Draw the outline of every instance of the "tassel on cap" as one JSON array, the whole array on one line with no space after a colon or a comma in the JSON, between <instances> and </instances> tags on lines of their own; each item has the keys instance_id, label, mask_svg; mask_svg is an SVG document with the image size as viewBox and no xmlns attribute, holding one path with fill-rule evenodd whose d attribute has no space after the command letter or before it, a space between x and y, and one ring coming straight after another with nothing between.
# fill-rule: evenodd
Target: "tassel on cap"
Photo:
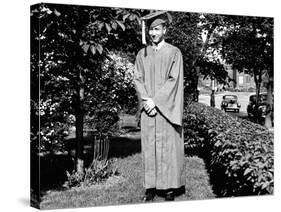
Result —
<instances>
[{"instance_id":1,"label":"tassel on cap","mask_svg":"<svg viewBox=\"0 0 281 212\"><path fill-rule=\"evenodd\" d=\"M142 19L142 44L146 45L146 30L145 27L146 29L145 25L145 21L146 20Z\"/></svg>"}]
</instances>

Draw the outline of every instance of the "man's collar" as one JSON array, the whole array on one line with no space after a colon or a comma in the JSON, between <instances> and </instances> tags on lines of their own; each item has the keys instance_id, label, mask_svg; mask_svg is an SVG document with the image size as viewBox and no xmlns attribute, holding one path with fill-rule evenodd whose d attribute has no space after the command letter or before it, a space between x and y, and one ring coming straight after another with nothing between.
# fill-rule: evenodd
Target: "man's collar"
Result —
<instances>
[{"instance_id":1,"label":"man's collar","mask_svg":"<svg viewBox=\"0 0 281 212\"><path fill-rule=\"evenodd\" d=\"M165 42L164 38L158 45L153 45L153 49L157 51L159 51L161 49Z\"/></svg>"}]
</instances>

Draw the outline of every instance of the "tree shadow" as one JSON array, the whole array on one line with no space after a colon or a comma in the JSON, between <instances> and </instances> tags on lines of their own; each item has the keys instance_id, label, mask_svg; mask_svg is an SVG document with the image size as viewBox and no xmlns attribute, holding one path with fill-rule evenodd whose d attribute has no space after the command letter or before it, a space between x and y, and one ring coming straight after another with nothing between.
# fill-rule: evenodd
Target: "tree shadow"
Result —
<instances>
[{"instance_id":1,"label":"tree shadow","mask_svg":"<svg viewBox=\"0 0 281 212\"><path fill-rule=\"evenodd\" d=\"M212 163L212 156L210 147L205 146L204 149L200 148L201 147L195 148L185 148L185 154L189 156L196 156L200 158L204 161L205 166L209 176L209 180L212 187L213 192L216 196L220 198L225 197L246 196L250 196L255 195L252 191L250 186L246 188L245 183L243 188L241 188L238 195L231 190L237 185L233 182L231 182L230 178L227 177L226 172L226 167L223 166L223 164L217 163Z\"/></svg>"},{"instance_id":2,"label":"tree shadow","mask_svg":"<svg viewBox=\"0 0 281 212\"><path fill-rule=\"evenodd\" d=\"M31 156L31 204L35 207L39 207L39 203L41 202L41 197L49 190L64 190L63 186L62 186L67 179L66 171L72 172L74 165L73 159L70 155L66 154L55 154L39 155L32 153Z\"/></svg>"},{"instance_id":3,"label":"tree shadow","mask_svg":"<svg viewBox=\"0 0 281 212\"><path fill-rule=\"evenodd\" d=\"M223 170L222 167L211 167L210 162L211 164L211 157L209 153L209 152L202 150L202 148L200 147L191 148L189 147L185 147L185 155L188 156L196 156L200 158L204 161L205 166L209 176L209 180L212 187L212 190L216 197L224 197L222 196L222 192L223 190L225 185L223 185L225 182L224 168Z\"/></svg>"},{"instance_id":4,"label":"tree shadow","mask_svg":"<svg viewBox=\"0 0 281 212\"><path fill-rule=\"evenodd\" d=\"M109 158L118 157L124 158L125 157L141 152L141 142L140 137L112 137L111 139L110 137L109 154Z\"/></svg>"},{"instance_id":5,"label":"tree shadow","mask_svg":"<svg viewBox=\"0 0 281 212\"><path fill-rule=\"evenodd\" d=\"M65 190L63 186L67 179L67 171L71 174L75 167L75 154L76 138L71 138L66 140L65 141L65 146L67 150L66 152L58 154L59 153L50 153L42 155L37 154L33 150L31 153L31 199L32 205L37 206L40 201L40 197L44 196L49 190L54 190L58 191ZM109 138L109 149L108 158L122 158L137 153L141 151L141 147L140 136L123 136L121 137L118 136ZM84 166L87 167L90 165L93 159L93 151L92 146L94 137L91 135L85 135L84 138Z\"/></svg>"}]
</instances>

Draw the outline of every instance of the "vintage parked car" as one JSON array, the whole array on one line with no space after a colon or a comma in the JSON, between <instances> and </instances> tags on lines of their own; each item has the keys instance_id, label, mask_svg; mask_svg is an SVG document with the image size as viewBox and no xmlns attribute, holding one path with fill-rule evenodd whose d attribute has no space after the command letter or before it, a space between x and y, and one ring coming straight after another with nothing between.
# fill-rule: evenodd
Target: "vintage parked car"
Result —
<instances>
[{"instance_id":1,"label":"vintage parked car","mask_svg":"<svg viewBox=\"0 0 281 212\"><path fill-rule=\"evenodd\" d=\"M239 112L241 106L238 102L238 99L236 95L224 95L222 99L221 105L221 109L225 111L230 110L232 110L236 112Z\"/></svg>"},{"instance_id":2,"label":"vintage parked car","mask_svg":"<svg viewBox=\"0 0 281 212\"><path fill-rule=\"evenodd\" d=\"M268 111L267 104L267 94L265 93L261 93L259 97L260 97L259 105L256 108L256 94L250 95L249 100L249 102L247 108L248 117L250 118L254 118L253 117L261 119L265 119L266 115Z\"/></svg>"}]
</instances>

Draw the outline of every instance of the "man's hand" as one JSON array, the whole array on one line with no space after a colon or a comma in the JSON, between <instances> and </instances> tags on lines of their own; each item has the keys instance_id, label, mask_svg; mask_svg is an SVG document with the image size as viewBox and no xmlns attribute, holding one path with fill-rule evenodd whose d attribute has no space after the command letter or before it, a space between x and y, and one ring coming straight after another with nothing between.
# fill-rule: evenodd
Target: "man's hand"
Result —
<instances>
[{"instance_id":1,"label":"man's hand","mask_svg":"<svg viewBox=\"0 0 281 212\"><path fill-rule=\"evenodd\" d=\"M143 98L144 104L144 108L148 115L153 116L157 113L157 111L155 107L155 104L151 98Z\"/></svg>"}]
</instances>

